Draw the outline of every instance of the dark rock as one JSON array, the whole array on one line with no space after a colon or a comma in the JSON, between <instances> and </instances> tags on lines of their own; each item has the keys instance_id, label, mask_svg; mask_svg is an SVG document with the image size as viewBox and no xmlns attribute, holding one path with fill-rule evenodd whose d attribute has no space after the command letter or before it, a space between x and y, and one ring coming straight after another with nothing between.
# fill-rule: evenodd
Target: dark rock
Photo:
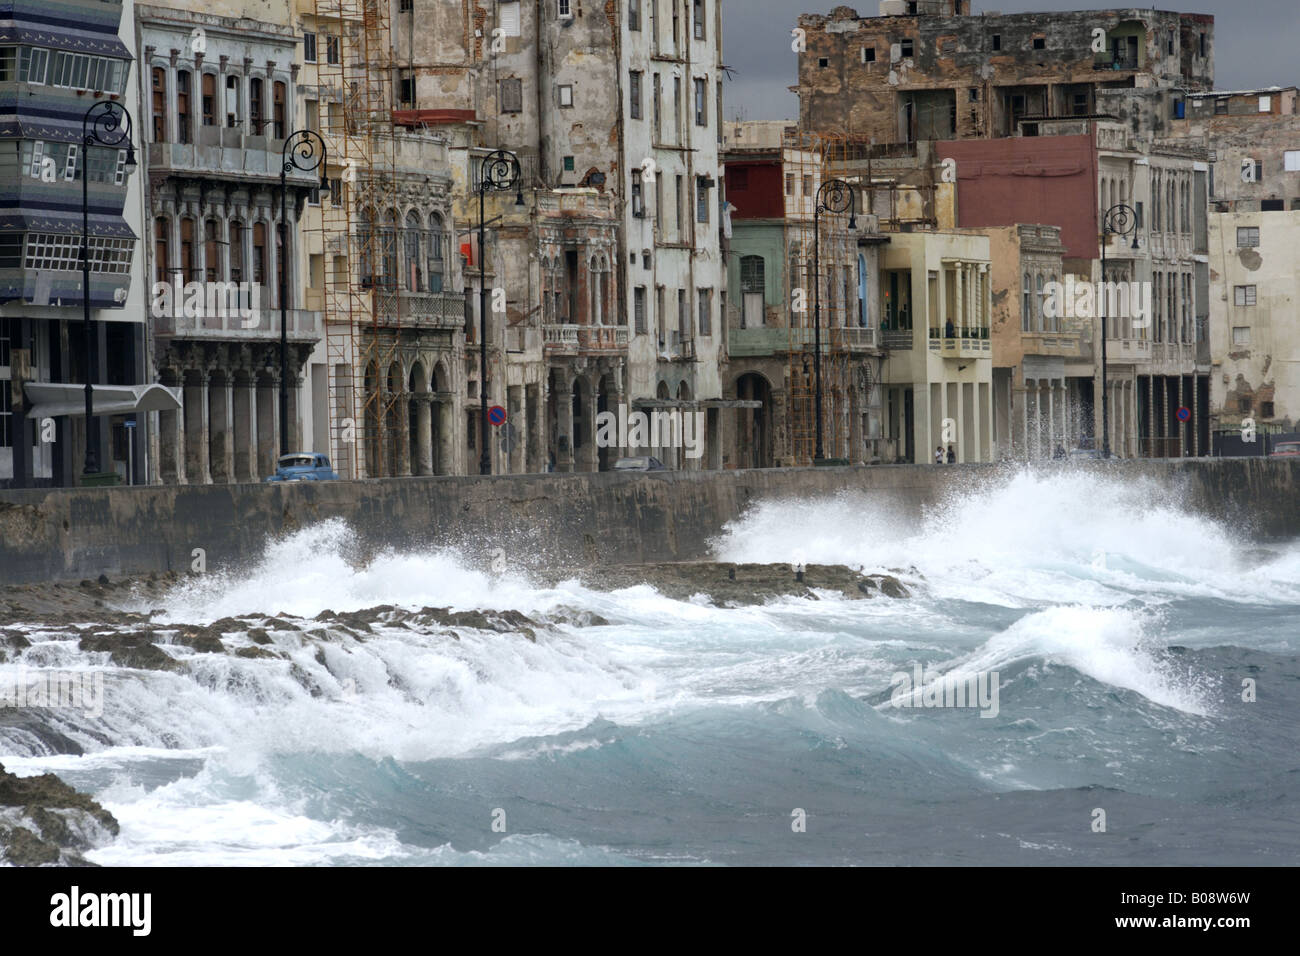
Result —
<instances>
[{"instance_id":1,"label":"dark rock","mask_svg":"<svg viewBox=\"0 0 1300 956\"><path fill-rule=\"evenodd\" d=\"M99 585L104 586L108 586L110 583L110 581L106 574L100 574L97 580Z\"/></svg>"},{"instance_id":2,"label":"dark rock","mask_svg":"<svg viewBox=\"0 0 1300 956\"><path fill-rule=\"evenodd\" d=\"M262 645L274 644L273 640L269 637L266 630L262 628L251 628L247 633L248 638L257 644Z\"/></svg>"},{"instance_id":3,"label":"dark rock","mask_svg":"<svg viewBox=\"0 0 1300 956\"><path fill-rule=\"evenodd\" d=\"M111 814L89 796L77 791L52 774L21 778L6 772L0 765L0 858L16 866L50 865L89 865L77 852L92 848L105 838L119 834L119 824Z\"/></svg>"},{"instance_id":4,"label":"dark rock","mask_svg":"<svg viewBox=\"0 0 1300 956\"><path fill-rule=\"evenodd\" d=\"M145 631L126 634L117 634L82 637L79 643L81 650L91 652L107 652L113 662L122 667L163 671L184 671L184 665L153 644L153 636Z\"/></svg>"},{"instance_id":5,"label":"dark rock","mask_svg":"<svg viewBox=\"0 0 1300 956\"><path fill-rule=\"evenodd\" d=\"M174 643L189 647L197 651L205 653L224 653L226 649L220 638L219 633L214 627L209 627L182 625L180 630L173 638Z\"/></svg>"},{"instance_id":6,"label":"dark rock","mask_svg":"<svg viewBox=\"0 0 1300 956\"><path fill-rule=\"evenodd\" d=\"M235 656L242 658L255 659L280 659L278 654L260 647L244 647L235 650Z\"/></svg>"}]
</instances>

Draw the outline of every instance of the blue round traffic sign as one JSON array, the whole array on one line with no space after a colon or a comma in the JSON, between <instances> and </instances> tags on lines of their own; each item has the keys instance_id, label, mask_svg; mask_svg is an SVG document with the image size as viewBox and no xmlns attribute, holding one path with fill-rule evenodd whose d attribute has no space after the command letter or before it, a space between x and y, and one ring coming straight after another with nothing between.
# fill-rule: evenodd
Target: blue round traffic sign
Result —
<instances>
[{"instance_id":1,"label":"blue round traffic sign","mask_svg":"<svg viewBox=\"0 0 1300 956\"><path fill-rule=\"evenodd\" d=\"M499 426L505 423L507 416L506 410L500 406L492 406L488 411L488 419L491 424L495 426Z\"/></svg>"},{"instance_id":2,"label":"blue round traffic sign","mask_svg":"<svg viewBox=\"0 0 1300 956\"><path fill-rule=\"evenodd\" d=\"M1179 421L1184 423L1189 421L1192 415L1191 410L1186 407L1180 407L1176 414Z\"/></svg>"}]
</instances>

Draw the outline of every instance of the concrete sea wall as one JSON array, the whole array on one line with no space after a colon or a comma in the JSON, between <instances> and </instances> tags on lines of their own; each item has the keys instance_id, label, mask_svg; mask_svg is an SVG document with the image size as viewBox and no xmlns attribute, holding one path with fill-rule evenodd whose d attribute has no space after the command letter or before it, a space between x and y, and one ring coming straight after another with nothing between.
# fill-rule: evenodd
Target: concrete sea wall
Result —
<instances>
[{"instance_id":1,"label":"concrete sea wall","mask_svg":"<svg viewBox=\"0 0 1300 956\"><path fill-rule=\"evenodd\" d=\"M163 486L0 491L0 585L191 570L195 549L202 549L207 572L235 570L259 559L268 540L334 517L348 522L364 551L462 546L484 556L500 546L515 560L526 554L538 562L583 565L695 559L707 556L710 540L756 501L860 492L916 517L950 493L973 492L971 507L978 507L979 488L1008 480L1021 465L933 465L637 474L526 475L494 478L446 477L264 485ZM1242 458L1039 464L1035 471L1079 469L1128 481L1147 481L1176 505L1224 522L1241 539L1274 540L1300 537L1300 460Z\"/></svg>"}]
</instances>

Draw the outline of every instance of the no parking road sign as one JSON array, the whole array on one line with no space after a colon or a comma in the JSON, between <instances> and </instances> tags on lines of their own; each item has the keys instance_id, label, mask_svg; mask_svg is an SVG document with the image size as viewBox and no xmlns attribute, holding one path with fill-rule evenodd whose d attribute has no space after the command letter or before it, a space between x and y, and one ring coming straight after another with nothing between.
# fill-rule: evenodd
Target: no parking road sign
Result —
<instances>
[{"instance_id":1,"label":"no parking road sign","mask_svg":"<svg viewBox=\"0 0 1300 956\"><path fill-rule=\"evenodd\" d=\"M1192 416L1192 413L1190 409L1184 406L1179 408L1176 413L1176 416L1180 422L1188 422Z\"/></svg>"},{"instance_id":2,"label":"no parking road sign","mask_svg":"<svg viewBox=\"0 0 1300 956\"><path fill-rule=\"evenodd\" d=\"M488 420L494 426L499 426L505 423L507 416L506 410L501 406L492 406L488 411Z\"/></svg>"}]
</instances>

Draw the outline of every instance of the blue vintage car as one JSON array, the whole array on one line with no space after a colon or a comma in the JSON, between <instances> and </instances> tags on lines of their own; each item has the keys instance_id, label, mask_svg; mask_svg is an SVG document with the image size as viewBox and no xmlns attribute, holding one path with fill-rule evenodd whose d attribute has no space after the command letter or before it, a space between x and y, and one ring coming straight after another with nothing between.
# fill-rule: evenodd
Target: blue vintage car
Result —
<instances>
[{"instance_id":1,"label":"blue vintage car","mask_svg":"<svg viewBox=\"0 0 1300 956\"><path fill-rule=\"evenodd\" d=\"M327 455L315 453L295 453L281 456L275 474L265 478L264 482L328 481L339 480L339 476L334 472Z\"/></svg>"}]
</instances>

